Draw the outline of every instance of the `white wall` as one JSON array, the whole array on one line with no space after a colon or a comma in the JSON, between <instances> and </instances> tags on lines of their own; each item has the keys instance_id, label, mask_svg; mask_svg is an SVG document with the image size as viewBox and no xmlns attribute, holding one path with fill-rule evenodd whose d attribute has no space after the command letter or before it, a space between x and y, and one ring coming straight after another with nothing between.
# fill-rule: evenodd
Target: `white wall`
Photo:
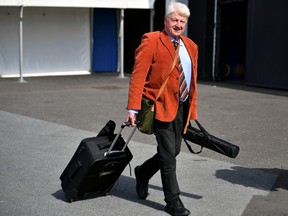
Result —
<instances>
[{"instance_id":1,"label":"white wall","mask_svg":"<svg viewBox=\"0 0 288 216\"><path fill-rule=\"evenodd\" d=\"M91 8L117 8L121 9L132 8L140 8L144 9L153 8L154 2L156 0L0 0L0 6L14 6L35 7L71 7L84 8L82 7Z\"/></svg>"},{"instance_id":2,"label":"white wall","mask_svg":"<svg viewBox=\"0 0 288 216\"><path fill-rule=\"evenodd\" d=\"M41 74L77 71L90 71L91 64L90 17L89 8L42 8L38 7L28 8L24 7L23 34L23 75L34 74ZM19 75L19 7L0 7L0 77Z\"/></svg>"}]
</instances>

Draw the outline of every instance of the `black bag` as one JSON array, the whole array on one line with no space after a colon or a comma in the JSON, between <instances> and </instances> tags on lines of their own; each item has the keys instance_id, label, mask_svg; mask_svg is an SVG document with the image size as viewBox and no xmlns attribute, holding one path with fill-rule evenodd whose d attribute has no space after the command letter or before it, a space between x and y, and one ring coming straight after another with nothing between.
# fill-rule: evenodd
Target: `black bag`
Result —
<instances>
[{"instance_id":1,"label":"black bag","mask_svg":"<svg viewBox=\"0 0 288 216\"><path fill-rule=\"evenodd\" d=\"M71 202L75 200L83 198L87 194L94 196L102 196L107 194L111 189L127 165L132 159L133 157L127 145L136 129L135 126L126 142L126 144L121 135L123 128L129 124L124 123L121 125L121 129L118 134L114 134L114 130L116 125L115 122L110 120L97 136L83 139L77 149L75 153L60 177L62 188L68 201Z\"/></svg>"},{"instance_id":2,"label":"black bag","mask_svg":"<svg viewBox=\"0 0 288 216\"><path fill-rule=\"evenodd\" d=\"M232 158L236 158L239 152L240 148L237 146L233 144L209 134L197 120L195 120L196 123L200 129L195 128L190 125L189 126L186 133L183 137L185 142L186 143L188 148L191 153L197 154L201 153L204 147L214 151ZM201 146L201 150L198 152L194 152L193 150L187 141L187 140Z\"/></svg>"}]
</instances>

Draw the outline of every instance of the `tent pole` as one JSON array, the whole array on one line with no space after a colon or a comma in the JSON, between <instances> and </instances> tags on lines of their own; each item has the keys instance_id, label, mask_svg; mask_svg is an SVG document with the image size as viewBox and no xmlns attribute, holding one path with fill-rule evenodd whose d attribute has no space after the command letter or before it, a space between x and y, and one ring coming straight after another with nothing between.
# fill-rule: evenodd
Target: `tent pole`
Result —
<instances>
[{"instance_id":1,"label":"tent pole","mask_svg":"<svg viewBox=\"0 0 288 216\"><path fill-rule=\"evenodd\" d=\"M21 83L26 82L23 78L22 69L23 71L23 13L24 7L22 6L20 6L20 18L19 29L20 27L19 36L19 69L20 77L18 81L19 82Z\"/></svg>"},{"instance_id":2,"label":"tent pole","mask_svg":"<svg viewBox=\"0 0 288 216\"><path fill-rule=\"evenodd\" d=\"M218 0L214 0L214 21L213 38L213 55L212 59L213 57L212 64L212 75L213 81L216 81L215 66L216 68L216 51L217 35L217 6Z\"/></svg>"},{"instance_id":3,"label":"tent pole","mask_svg":"<svg viewBox=\"0 0 288 216\"><path fill-rule=\"evenodd\" d=\"M120 73L119 77L122 78L124 78L124 9L121 9L120 22Z\"/></svg>"},{"instance_id":4,"label":"tent pole","mask_svg":"<svg viewBox=\"0 0 288 216\"><path fill-rule=\"evenodd\" d=\"M154 28L154 23L155 9L153 8L151 9L150 10L150 31L152 32Z\"/></svg>"}]
</instances>

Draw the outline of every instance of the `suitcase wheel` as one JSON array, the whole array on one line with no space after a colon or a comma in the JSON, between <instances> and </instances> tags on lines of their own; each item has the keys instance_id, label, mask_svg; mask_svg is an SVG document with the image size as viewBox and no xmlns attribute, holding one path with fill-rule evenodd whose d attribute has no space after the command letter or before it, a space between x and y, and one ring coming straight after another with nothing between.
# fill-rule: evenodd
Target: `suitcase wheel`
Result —
<instances>
[{"instance_id":1,"label":"suitcase wheel","mask_svg":"<svg viewBox=\"0 0 288 216\"><path fill-rule=\"evenodd\" d=\"M79 197L79 194L77 190L75 189L71 189L73 190L68 190L65 192L65 196L68 202L70 203L72 202Z\"/></svg>"}]
</instances>

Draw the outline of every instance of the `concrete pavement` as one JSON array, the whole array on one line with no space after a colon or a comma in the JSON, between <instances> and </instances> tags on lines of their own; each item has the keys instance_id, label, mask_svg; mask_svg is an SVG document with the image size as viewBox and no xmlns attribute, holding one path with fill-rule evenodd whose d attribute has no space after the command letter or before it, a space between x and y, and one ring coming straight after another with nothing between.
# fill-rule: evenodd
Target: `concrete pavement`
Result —
<instances>
[{"instance_id":1,"label":"concrete pavement","mask_svg":"<svg viewBox=\"0 0 288 216\"><path fill-rule=\"evenodd\" d=\"M0 79L0 170L1 176L0 211L1 215L168 215L162 211L164 207L163 194L161 190L160 174L156 174L150 182L150 195L146 201L138 200L135 190L135 178L133 172L131 177L128 166L108 196L78 201L71 204L67 203L61 189L59 177L82 139L97 134L110 118L119 126L127 115L125 109L129 79L121 79L112 74L98 74L89 76L25 78L28 83L19 83L14 79ZM240 153L235 160L204 149L201 155L191 155L184 144L178 159L178 176L184 205L191 210L191 215L233 215L237 216L268 215L288 215L287 201L288 197L287 123L288 109L287 92L219 83L199 83L199 120L211 133L240 146ZM149 136L136 132L129 146L134 157L131 163L132 170L156 151L154 136ZM123 132L124 139L128 133L128 129Z\"/></svg>"}]
</instances>

